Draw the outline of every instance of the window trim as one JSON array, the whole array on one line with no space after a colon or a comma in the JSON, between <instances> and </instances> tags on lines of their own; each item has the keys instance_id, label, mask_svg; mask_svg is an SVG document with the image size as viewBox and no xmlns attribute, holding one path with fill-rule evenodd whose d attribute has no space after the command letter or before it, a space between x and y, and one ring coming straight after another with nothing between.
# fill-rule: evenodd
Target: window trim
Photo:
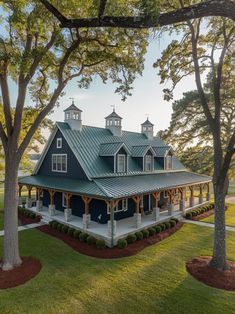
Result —
<instances>
[{"instance_id":1,"label":"window trim","mask_svg":"<svg viewBox=\"0 0 235 314\"><path fill-rule=\"evenodd\" d=\"M153 171L153 156L152 155L148 155L146 154L143 159L144 159L143 163L144 167L144 171L146 172L150 172ZM146 170L146 157L150 157L151 162L151 166L150 170Z\"/></svg>"},{"instance_id":2,"label":"window trim","mask_svg":"<svg viewBox=\"0 0 235 314\"><path fill-rule=\"evenodd\" d=\"M168 154L167 154L164 159L164 170L172 170L173 168L173 156ZM168 168L167 165L167 157L171 157L171 168Z\"/></svg>"},{"instance_id":3,"label":"window trim","mask_svg":"<svg viewBox=\"0 0 235 314\"><path fill-rule=\"evenodd\" d=\"M67 173L67 154L52 154L52 158L51 163L52 161L51 170L52 172ZM58 166L57 167L57 169L55 169L53 168L54 164L53 159L54 156L61 156L61 169L62 169L62 159L64 155L65 157L65 161L66 159L65 166L66 170L59 170L58 171ZM56 164L57 166L58 164L57 162L57 158L56 160Z\"/></svg>"},{"instance_id":4,"label":"window trim","mask_svg":"<svg viewBox=\"0 0 235 314\"><path fill-rule=\"evenodd\" d=\"M66 208L67 207L66 203L66 199L65 194L66 193L62 192L62 207Z\"/></svg>"},{"instance_id":5,"label":"window trim","mask_svg":"<svg viewBox=\"0 0 235 314\"><path fill-rule=\"evenodd\" d=\"M114 209L114 213L125 212L128 210L128 198L123 199L119 200ZM108 203L107 206L107 214L110 214L110 209ZM121 201L122 202L121 205L121 209L119 209L119 205ZM124 207L124 202L126 202L125 206Z\"/></svg>"},{"instance_id":6,"label":"window trim","mask_svg":"<svg viewBox=\"0 0 235 314\"><path fill-rule=\"evenodd\" d=\"M117 154L117 173L125 173L127 168L126 165L126 155L124 154ZM120 157L124 157L124 170L122 171L120 171L119 158Z\"/></svg>"},{"instance_id":7,"label":"window trim","mask_svg":"<svg viewBox=\"0 0 235 314\"><path fill-rule=\"evenodd\" d=\"M62 138L57 138L56 145L57 150L58 149L62 148ZM60 143L60 144L59 145L59 143Z\"/></svg>"}]
</instances>

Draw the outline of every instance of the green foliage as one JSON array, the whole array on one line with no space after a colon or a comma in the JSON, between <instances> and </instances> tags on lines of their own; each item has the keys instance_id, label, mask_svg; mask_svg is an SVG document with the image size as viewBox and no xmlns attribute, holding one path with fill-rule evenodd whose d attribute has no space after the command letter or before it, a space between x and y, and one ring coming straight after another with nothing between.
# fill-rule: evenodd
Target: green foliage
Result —
<instances>
[{"instance_id":1,"label":"green foliage","mask_svg":"<svg viewBox=\"0 0 235 314\"><path fill-rule=\"evenodd\" d=\"M124 239L119 239L117 243L117 247L122 249L126 248L128 244L126 240Z\"/></svg>"},{"instance_id":2,"label":"green foliage","mask_svg":"<svg viewBox=\"0 0 235 314\"><path fill-rule=\"evenodd\" d=\"M127 236L126 240L128 244L134 243L137 239L137 236L135 234L131 234Z\"/></svg>"},{"instance_id":3,"label":"green foliage","mask_svg":"<svg viewBox=\"0 0 235 314\"><path fill-rule=\"evenodd\" d=\"M143 238L143 233L140 231L135 233L137 240L142 240Z\"/></svg>"},{"instance_id":4,"label":"green foliage","mask_svg":"<svg viewBox=\"0 0 235 314\"><path fill-rule=\"evenodd\" d=\"M169 222L171 226L171 227L175 227L176 225L176 221L174 220L170 220Z\"/></svg>"},{"instance_id":5,"label":"green foliage","mask_svg":"<svg viewBox=\"0 0 235 314\"><path fill-rule=\"evenodd\" d=\"M67 225L63 225L61 229L62 232L66 234L68 233L68 231L69 227Z\"/></svg>"},{"instance_id":6,"label":"green foliage","mask_svg":"<svg viewBox=\"0 0 235 314\"><path fill-rule=\"evenodd\" d=\"M105 249L106 247L106 245L105 240L101 239L97 239L96 242L96 247L99 249Z\"/></svg>"},{"instance_id":7,"label":"green foliage","mask_svg":"<svg viewBox=\"0 0 235 314\"><path fill-rule=\"evenodd\" d=\"M75 229L70 227L69 226L68 233L67 231L68 235L73 236L73 235L75 231Z\"/></svg>"},{"instance_id":8,"label":"green foliage","mask_svg":"<svg viewBox=\"0 0 235 314\"><path fill-rule=\"evenodd\" d=\"M161 232L162 230L161 226L159 225L158 224L155 228L155 231L157 234Z\"/></svg>"},{"instance_id":9,"label":"green foliage","mask_svg":"<svg viewBox=\"0 0 235 314\"><path fill-rule=\"evenodd\" d=\"M150 236L154 235L156 231L155 232L155 228L152 227L148 228L149 234L149 236Z\"/></svg>"},{"instance_id":10,"label":"green foliage","mask_svg":"<svg viewBox=\"0 0 235 314\"><path fill-rule=\"evenodd\" d=\"M81 232L79 236L79 240L82 242L86 242L89 235L87 233L83 232Z\"/></svg>"},{"instance_id":11,"label":"green foliage","mask_svg":"<svg viewBox=\"0 0 235 314\"><path fill-rule=\"evenodd\" d=\"M79 237L81 233L81 231L79 230L74 230L73 235L74 238L79 239Z\"/></svg>"},{"instance_id":12,"label":"green foliage","mask_svg":"<svg viewBox=\"0 0 235 314\"><path fill-rule=\"evenodd\" d=\"M95 245L97 240L96 239L94 236L90 235L89 235L86 240L86 242L90 245Z\"/></svg>"},{"instance_id":13,"label":"green foliage","mask_svg":"<svg viewBox=\"0 0 235 314\"><path fill-rule=\"evenodd\" d=\"M149 231L146 229L145 229L141 231L143 234L143 238L148 238L149 236Z\"/></svg>"}]
</instances>

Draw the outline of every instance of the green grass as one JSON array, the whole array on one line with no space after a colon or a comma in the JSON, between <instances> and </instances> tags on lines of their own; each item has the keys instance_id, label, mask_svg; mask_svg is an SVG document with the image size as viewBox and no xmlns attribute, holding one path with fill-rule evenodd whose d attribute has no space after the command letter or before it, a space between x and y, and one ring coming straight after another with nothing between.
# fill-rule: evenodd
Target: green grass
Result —
<instances>
[{"instance_id":1,"label":"green grass","mask_svg":"<svg viewBox=\"0 0 235 314\"><path fill-rule=\"evenodd\" d=\"M228 195L235 195L235 181L231 181L229 185Z\"/></svg>"},{"instance_id":2,"label":"green grass","mask_svg":"<svg viewBox=\"0 0 235 314\"><path fill-rule=\"evenodd\" d=\"M226 212L225 213L226 225L229 226L235 227L235 205L229 204L229 206ZM208 217L201 220L201 221L210 223L214 223L214 215L212 215Z\"/></svg>"},{"instance_id":3,"label":"green grass","mask_svg":"<svg viewBox=\"0 0 235 314\"><path fill-rule=\"evenodd\" d=\"M235 303L234 293L208 287L198 282L188 275L185 269L185 261L199 255L210 255L212 250L212 243L213 229L187 224L178 232L158 244L147 248L135 256L114 260L104 260L92 258L78 254L62 242L35 230L20 232L21 255L34 256L42 262L43 268L38 276L24 285L13 289L0 291L0 313L18 313L51 313L98 313L191 313L234 313ZM228 259L235 261L234 243L235 239L235 233L228 233L227 241ZM2 251L2 237L0 243L0 251Z\"/></svg>"}]
</instances>

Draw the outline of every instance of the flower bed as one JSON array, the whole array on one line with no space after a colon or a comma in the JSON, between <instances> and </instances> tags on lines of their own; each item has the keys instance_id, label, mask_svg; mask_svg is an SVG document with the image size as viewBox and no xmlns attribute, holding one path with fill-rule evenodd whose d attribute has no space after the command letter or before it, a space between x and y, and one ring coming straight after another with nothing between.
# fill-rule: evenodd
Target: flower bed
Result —
<instances>
[{"instance_id":1,"label":"flower bed","mask_svg":"<svg viewBox=\"0 0 235 314\"><path fill-rule=\"evenodd\" d=\"M214 205L215 204L211 203L210 204L202 206L200 206L197 208L190 211L185 214L184 218L191 220L199 220L207 217L213 214L214 214Z\"/></svg>"},{"instance_id":2,"label":"flower bed","mask_svg":"<svg viewBox=\"0 0 235 314\"><path fill-rule=\"evenodd\" d=\"M27 209L25 209L21 207L19 207L18 210L18 217L22 225L32 224L33 223L37 223L41 221L41 215L35 213Z\"/></svg>"},{"instance_id":3,"label":"flower bed","mask_svg":"<svg viewBox=\"0 0 235 314\"><path fill-rule=\"evenodd\" d=\"M119 240L116 247L110 248L106 247L105 241L101 239L97 239L94 237L78 230L76 230L65 225L51 220L50 225L46 225L38 227L39 230L45 233L49 234L62 240L63 241L75 250L83 254L90 256L101 258L117 258L129 256L136 254L143 249L148 246L158 242L164 239L175 232L181 228L182 224L176 219L172 219L167 222L162 223L150 228L137 232Z\"/></svg>"}]
</instances>

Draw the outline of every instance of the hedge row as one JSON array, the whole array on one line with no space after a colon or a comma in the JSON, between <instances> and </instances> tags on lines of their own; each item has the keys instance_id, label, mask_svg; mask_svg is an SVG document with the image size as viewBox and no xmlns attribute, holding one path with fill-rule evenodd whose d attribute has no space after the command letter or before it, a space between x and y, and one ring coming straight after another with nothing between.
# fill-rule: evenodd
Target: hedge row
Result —
<instances>
[{"instance_id":1,"label":"hedge row","mask_svg":"<svg viewBox=\"0 0 235 314\"><path fill-rule=\"evenodd\" d=\"M214 204L212 203L204 206L198 207L198 208L186 213L185 216L186 219L192 219L192 217L195 217L204 213L210 210L214 209Z\"/></svg>"},{"instance_id":2,"label":"hedge row","mask_svg":"<svg viewBox=\"0 0 235 314\"><path fill-rule=\"evenodd\" d=\"M139 231L134 234L131 234L126 237L118 240L117 245L118 248L125 248L130 244L142 239L147 238L154 235L155 234L157 234L165 230L173 227L177 224L179 220L176 218L171 218L169 221L161 223L155 226Z\"/></svg>"},{"instance_id":3,"label":"hedge row","mask_svg":"<svg viewBox=\"0 0 235 314\"><path fill-rule=\"evenodd\" d=\"M85 242L89 244L90 245L96 246L99 249L104 249L106 246L105 241L102 239L97 239L93 236L79 230L77 230L73 228L63 224L56 221L50 221L49 224L52 228L69 235L70 236L74 238L79 240L81 242Z\"/></svg>"},{"instance_id":4,"label":"hedge row","mask_svg":"<svg viewBox=\"0 0 235 314\"><path fill-rule=\"evenodd\" d=\"M21 208L23 207L18 207L18 213L28 218L35 219L36 219L37 215L37 214L27 209Z\"/></svg>"}]
</instances>

